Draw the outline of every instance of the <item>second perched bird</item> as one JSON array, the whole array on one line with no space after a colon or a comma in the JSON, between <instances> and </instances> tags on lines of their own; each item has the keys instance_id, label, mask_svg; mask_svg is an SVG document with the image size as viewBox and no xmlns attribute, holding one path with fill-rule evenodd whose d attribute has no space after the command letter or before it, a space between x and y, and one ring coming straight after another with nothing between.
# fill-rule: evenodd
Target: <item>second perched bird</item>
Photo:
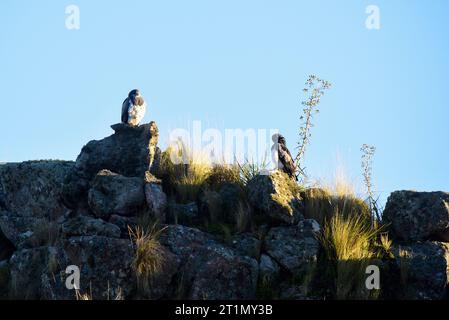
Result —
<instances>
[{"instance_id":1,"label":"second perched bird","mask_svg":"<svg viewBox=\"0 0 449 320\"><path fill-rule=\"evenodd\" d=\"M292 178L295 178L297 181L296 172L296 167L290 152L287 147L285 138L280 134L274 134L272 137L274 144L272 147L272 152L273 158L276 164L277 169L282 170L286 173Z\"/></svg>"},{"instance_id":2,"label":"second perched bird","mask_svg":"<svg viewBox=\"0 0 449 320\"><path fill-rule=\"evenodd\" d=\"M135 89L130 92L128 96L124 101L122 106L121 119L122 122L131 126L138 126L143 118L145 114L146 108L146 103L141 95L139 90Z\"/></svg>"}]
</instances>

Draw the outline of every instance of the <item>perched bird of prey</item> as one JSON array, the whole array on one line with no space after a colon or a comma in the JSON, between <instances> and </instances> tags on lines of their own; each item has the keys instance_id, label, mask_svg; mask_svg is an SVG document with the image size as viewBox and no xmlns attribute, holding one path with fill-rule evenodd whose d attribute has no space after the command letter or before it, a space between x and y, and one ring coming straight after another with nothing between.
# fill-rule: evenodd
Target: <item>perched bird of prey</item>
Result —
<instances>
[{"instance_id":1,"label":"perched bird of prey","mask_svg":"<svg viewBox=\"0 0 449 320\"><path fill-rule=\"evenodd\" d=\"M121 120L122 122L131 126L138 126L143 118L145 114L146 108L146 104L138 89L130 91L128 97L124 101L122 107Z\"/></svg>"},{"instance_id":2,"label":"perched bird of prey","mask_svg":"<svg viewBox=\"0 0 449 320\"><path fill-rule=\"evenodd\" d=\"M278 169L283 171L288 174L292 178L297 179L295 172L296 172L296 167L293 159L290 152L287 147L285 138L280 134L275 134L271 137L274 143L271 149L272 151L273 159Z\"/></svg>"}]
</instances>

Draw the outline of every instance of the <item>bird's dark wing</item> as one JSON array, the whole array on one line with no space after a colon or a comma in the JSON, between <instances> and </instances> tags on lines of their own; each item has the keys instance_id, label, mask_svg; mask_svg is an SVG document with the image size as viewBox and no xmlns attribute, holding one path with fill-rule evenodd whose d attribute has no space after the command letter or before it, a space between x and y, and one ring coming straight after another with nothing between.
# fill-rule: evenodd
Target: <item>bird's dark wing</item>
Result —
<instances>
[{"instance_id":1,"label":"bird's dark wing","mask_svg":"<svg viewBox=\"0 0 449 320\"><path fill-rule=\"evenodd\" d=\"M285 145L279 144L278 151L278 153L279 159L283 166L283 170L292 177L295 175L296 168L292 157L289 151Z\"/></svg>"},{"instance_id":2,"label":"bird's dark wing","mask_svg":"<svg viewBox=\"0 0 449 320\"><path fill-rule=\"evenodd\" d=\"M129 98L125 99L122 105L121 118L121 122L124 123L128 123L128 118L129 102Z\"/></svg>"}]
</instances>

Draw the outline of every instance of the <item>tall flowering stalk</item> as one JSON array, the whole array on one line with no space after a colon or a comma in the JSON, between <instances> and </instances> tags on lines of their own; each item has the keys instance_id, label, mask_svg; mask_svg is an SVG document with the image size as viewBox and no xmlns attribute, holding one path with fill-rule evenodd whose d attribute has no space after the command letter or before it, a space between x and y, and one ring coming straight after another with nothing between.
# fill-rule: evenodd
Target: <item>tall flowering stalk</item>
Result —
<instances>
[{"instance_id":1,"label":"tall flowering stalk","mask_svg":"<svg viewBox=\"0 0 449 320\"><path fill-rule=\"evenodd\" d=\"M315 75L310 75L305 84L303 91L304 93L308 94L308 98L300 103L303 107L300 118L301 124L299 131L299 139L297 147L298 152L295 158L295 162L297 170L297 176L301 176L301 180L305 180L307 177L304 165L304 157L306 148L310 141L311 135L310 131L313 126L312 120L314 114L319 113L318 106L323 95L331 86L330 82L319 78Z\"/></svg>"}]
</instances>

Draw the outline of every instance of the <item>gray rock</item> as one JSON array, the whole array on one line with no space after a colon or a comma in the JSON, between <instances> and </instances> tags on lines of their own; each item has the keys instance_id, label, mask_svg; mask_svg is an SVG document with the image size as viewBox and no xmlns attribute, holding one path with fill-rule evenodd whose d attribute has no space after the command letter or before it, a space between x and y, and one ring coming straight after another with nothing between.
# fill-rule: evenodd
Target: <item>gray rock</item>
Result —
<instances>
[{"instance_id":1,"label":"gray rock","mask_svg":"<svg viewBox=\"0 0 449 320\"><path fill-rule=\"evenodd\" d=\"M436 240L449 242L449 193L439 192L395 191L389 197L383 215L384 222L389 225L390 233L394 239L405 241Z\"/></svg>"},{"instance_id":2,"label":"gray rock","mask_svg":"<svg viewBox=\"0 0 449 320\"><path fill-rule=\"evenodd\" d=\"M135 273L132 267L132 263L134 256L134 249L130 239L121 239L98 236L81 236L79 237L72 237L64 241L63 245L57 248L55 255L57 266L52 273L42 272L35 278L42 280L41 290L40 294L42 298L47 299L51 297L58 299L75 299L75 291L65 288L65 280L67 276L65 272L66 267L70 265L74 265L79 267L81 273L80 280L80 293L91 295L92 299L97 300L114 299L121 293L125 298L134 294L137 286Z\"/></svg>"},{"instance_id":3,"label":"gray rock","mask_svg":"<svg viewBox=\"0 0 449 320\"><path fill-rule=\"evenodd\" d=\"M109 219L110 216L114 214L125 216L134 216L145 207L144 179L137 177L125 177L107 170L101 170L96 176L93 182L92 187L89 191L88 196L88 202L91 209L96 216L105 220Z\"/></svg>"},{"instance_id":4,"label":"gray rock","mask_svg":"<svg viewBox=\"0 0 449 320\"><path fill-rule=\"evenodd\" d=\"M258 265L256 260L245 256L241 256L234 250L218 243L208 235L196 229L178 225L169 225L161 236L161 243L168 247L180 260L180 269L178 274L183 275L178 278L178 283L175 291L181 294L179 296L189 299L208 299L212 300L221 299L248 299L255 298L258 274Z\"/></svg>"},{"instance_id":5,"label":"gray rock","mask_svg":"<svg viewBox=\"0 0 449 320\"><path fill-rule=\"evenodd\" d=\"M167 197L162 188L162 182L158 179L152 176L150 172L147 172L145 182L145 196L147 205L150 213L153 218L161 223L165 223L166 219L166 213L168 202Z\"/></svg>"},{"instance_id":6,"label":"gray rock","mask_svg":"<svg viewBox=\"0 0 449 320\"><path fill-rule=\"evenodd\" d=\"M135 217L125 217L117 215L112 215L109 220L109 223L116 225L120 230L121 238L129 238L129 228L134 229L137 224L137 218Z\"/></svg>"},{"instance_id":7,"label":"gray rock","mask_svg":"<svg viewBox=\"0 0 449 320\"><path fill-rule=\"evenodd\" d=\"M393 251L395 256L395 261L399 270L400 288L402 288L403 294L402 299L415 299L420 300L425 299L432 300L444 298L449 280L449 244L438 242L424 242L413 244L393 247Z\"/></svg>"},{"instance_id":8,"label":"gray rock","mask_svg":"<svg viewBox=\"0 0 449 320\"><path fill-rule=\"evenodd\" d=\"M223 183L219 185L216 185L214 190L204 190L199 197L199 210L202 222L207 221L212 224L221 223L227 224L235 227L237 231L241 232L246 231L251 219L251 209L243 189L238 183Z\"/></svg>"},{"instance_id":9,"label":"gray rock","mask_svg":"<svg viewBox=\"0 0 449 320\"><path fill-rule=\"evenodd\" d=\"M3 204L0 210L0 232L16 247L33 246L34 240L30 239L36 228L45 223L49 224L54 222L68 210L60 203L60 198L64 177L74 166L73 162L57 161L31 161L29 162L5 164L0 166L0 192L3 198Z\"/></svg>"},{"instance_id":10,"label":"gray rock","mask_svg":"<svg viewBox=\"0 0 449 320\"><path fill-rule=\"evenodd\" d=\"M278 264L269 256L265 254L262 254L260 258L259 267L259 279L260 279L266 283L273 283L277 280L279 279L280 273L280 268Z\"/></svg>"},{"instance_id":11,"label":"gray rock","mask_svg":"<svg viewBox=\"0 0 449 320\"><path fill-rule=\"evenodd\" d=\"M63 199L65 204L71 208L75 208L86 202L88 189L91 182L100 170L106 169L126 177L139 177L143 179L147 170L154 172L158 169L156 167L159 162L160 151L157 146L158 138L158 131L156 123L152 122L138 127L131 127L124 124L117 124L112 126L115 133L108 137L98 141L90 141L82 150L76 161L75 167L70 171L65 180L63 191Z\"/></svg>"},{"instance_id":12,"label":"gray rock","mask_svg":"<svg viewBox=\"0 0 449 320\"><path fill-rule=\"evenodd\" d=\"M178 272L180 261L179 257L170 252L167 248L161 246L159 252L159 257L158 257L161 261L161 266L159 270L153 274L143 278L138 281L138 285L140 294L143 298L150 299L156 299L167 298L167 294L169 294L171 286L175 276Z\"/></svg>"},{"instance_id":13,"label":"gray rock","mask_svg":"<svg viewBox=\"0 0 449 320\"><path fill-rule=\"evenodd\" d=\"M85 216L75 216L64 221L62 225L62 233L65 238L68 238L74 236L102 236L114 238L119 238L121 234L121 231L119 227L111 223L108 223L101 219L96 219L91 217Z\"/></svg>"},{"instance_id":14,"label":"gray rock","mask_svg":"<svg viewBox=\"0 0 449 320\"><path fill-rule=\"evenodd\" d=\"M186 204L180 204L173 202L168 203L167 218L167 222L177 224L189 226L197 224L201 222L201 221L197 204L194 202Z\"/></svg>"},{"instance_id":15,"label":"gray rock","mask_svg":"<svg viewBox=\"0 0 449 320\"><path fill-rule=\"evenodd\" d=\"M9 297L16 299L41 299L41 284L40 280L43 273L55 271L56 265L58 263L57 256L57 248L48 246L35 248L18 250L12 256L9 263L10 267L10 282Z\"/></svg>"},{"instance_id":16,"label":"gray rock","mask_svg":"<svg viewBox=\"0 0 449 320\"><path fill-rule=\"evenodd\" d=\"M276 171L266 175L259 175L253 178L247 185L249 201L252 206L266 216L275 221L290 224L297 224L303 217L302 212L302 204L299 189L296 183L286 174L280 171Z\"/></svg>"},{"instance_id":17,"label":"gray rock","mask_svg":"<svg viewBox=\"0 0 449 320\"><path fill-rule=\"evenodd\" d=\"M319 243L316 237L316 232L319 231L319 226L317 222L309 219L302 222L298 226L280 227L272 228L268 233L265 239L265 247L267 254L271 257L284 268L292 274L296 276L301 275L309 271L312 266L316 263L319 249Z\"/></svg>"},{"instance_id":18,"label":"gray rock","mask_svg":"<svg viewBox=\"0 0 449 320\"><path fill-rule=\"evenodd\" d=\"M262 242L249 233L242 233L244 234L239 234L232 237L231 242L231 246L235 249L237 253L244 256L248 256L257 260L259 259L261 250Z\"/></svg>"}]
</instances>

